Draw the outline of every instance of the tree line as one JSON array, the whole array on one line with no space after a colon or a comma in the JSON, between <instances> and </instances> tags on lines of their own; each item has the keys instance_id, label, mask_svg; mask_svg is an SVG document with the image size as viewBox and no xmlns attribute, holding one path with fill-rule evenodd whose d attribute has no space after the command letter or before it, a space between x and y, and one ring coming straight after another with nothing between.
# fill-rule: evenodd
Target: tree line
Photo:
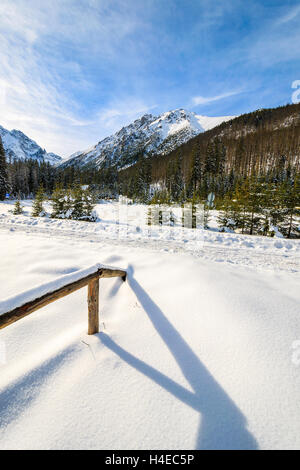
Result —
<instances>
[{"instance_id":1,"label":"tree line","mask_svg":"<svg viewBox=\"0 0 300 470\"><path fill-rule=\"evenodd\" d=\"M96 197L115 197L119 194L125 195L137 202L159 204L205 203L208 193L215 194L215 208L221 211L219 223L223 230L237 230L243 233L271 235L278 229L284 236L291 237L299 236L299 226L298 222L300 202L299 179L300 168L298 154L300 141L295 137L300 127L297 120L289 127L280 128L281 119L294 116L294 106L250 114L222 124L215 129L198 136L167 156L156 158L147 158L140 154L136 165L122 171L110 167L99 170L94 167L81 168L73 166L55 168L48 163L31 160L6 162L3 146L0 138L0 199L4 199L7 192L18 198L33 197L41 185L45 194L49 196L63 193L66 201L74 199L74 188L88 184ZM162 159L164 160L164 173L159 172ZM68 203L60 214L69 213ZM241 129L248 129L248 133L240 135ZM252 144L258 139L261 143L258 147ZM274 139L270 147L269 143L270 134ZM234 151L229 147L234 139ZM249 132L253 127L259 131ZM265 165L265 154L269 163ZM292 143L288 140L293 136Z\"/></svg>"},{"instance_id":2,"label":"tree line","mask_svg":"<svg viewBox=\"0 0 300 470\"><path fill-rule=\"evenodd\" d=\"M96 201L93 194L88 187L83 187L79 185L65 189L61 184L57 184L51 196L51 218L68 219L95 222L97 219L97 215L94 209ZM48 198L44 190L43 186L40 186L37 191L33 202L31 215L34 217L43 217L48 215L44 207L44 203ZM19 198L17 199L14 205L13 214L18 215L23 214L23 208Z\"/></svg>"}]
</instances>

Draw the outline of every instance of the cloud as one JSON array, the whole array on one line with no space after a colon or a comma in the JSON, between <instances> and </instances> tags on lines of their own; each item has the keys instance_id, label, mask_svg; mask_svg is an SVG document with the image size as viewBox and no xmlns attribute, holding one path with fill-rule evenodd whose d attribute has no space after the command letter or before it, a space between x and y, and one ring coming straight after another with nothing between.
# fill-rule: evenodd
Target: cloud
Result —
<instances>
[{"instance_id":1,"label":"cloud","mask_svg":"<svg viewBox=\"0 0 300 470\"><path fill-rule=\"evenodd\" d=\"M236 109L244 103L249 107L249 89L269 80L267 70L271 65L285 61L298 59L300 34L295 23L289 23L298 15L298 9L284 10L282 6L272 9L270 18L267 7L256 1L250 6L239 0L232 2L216 1L212 9L210 0L197 0L184 3L165 0L163 9L161 0L114 0L54 0L48 3L37 0L0 0L0 124L9 129L18 128L48 150L65 156L94 144L142 115L155 109L156 114L174 108L213 104L209 109L210 115L232 105L231 114L241 113L244 109ZM225 99L240 93L244 82L247 93L233 104ZM276 27L277 11L289 13L280 20L286 26ZM263 98L256 94L257 103ZM224 86L220 90L221 79Z\"/></svg>"},{"instance_id":2,"label":"cloud","mask_svg":"<svg viewBox=\"0 0 300 470\"><path fill-rule=\"evenodd\" d=\"M209 104L213 102L218 101L237 94L241 93L241 91L231 91L229 92L228 92L210 97L196 96L192 98L192 102L194 106L200 105L204 105Z\"/></svg>"},{"instance_id":3,"label":"cloud","mask_svg":"<svg viewBox=\"0 0 300 470\"><path fill-rule=\"evenodd\" d=\"M276 23L277 25L281 25L289 22L295 19L300 13L300 5L298 5L291 9L290 10L287 14L283 15L281 18L280 17Z\"/></svg>"},{"instance_id":4,"label":"cloud","mask_svg":"<svg viewBox=\"0 0 300 470\"><path fill-rule=\"evenodd\" d=\"M0 9L0 124L9 129L18 128L49 150L65 156L96 141L108 132L115 132L120 123L128 123L128 119L150 108L147 104L140 102L128 92L121 107L116 96L115 103L110 103L105 89L101 91L102 83L94 81L97 75L89 74L90 69L98 69L116 61L127 60L132 52L133 45L130 41L130 36L142 23L133 12L128 9L123 1L115 2L113 6L108 0L95 1L91 0L62 0L58 2L42 3L38 0L1 0ZM122 48L126 48L126 54L119 53ZM94 96L98 94L100 99L95 102ZM118 93L120 102L123 93Z\"/></svg>"}]
</instances>

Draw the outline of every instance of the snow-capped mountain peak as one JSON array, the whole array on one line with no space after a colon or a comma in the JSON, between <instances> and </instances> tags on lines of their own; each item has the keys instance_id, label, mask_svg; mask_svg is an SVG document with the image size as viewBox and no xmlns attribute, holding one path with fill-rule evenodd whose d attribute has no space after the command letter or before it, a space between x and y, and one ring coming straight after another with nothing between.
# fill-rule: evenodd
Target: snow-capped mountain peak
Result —
<instances>
[{"instance_id":1,"label":"snow-capped mountain peak","mask_svg":"<svg viewBox=\"0 0 300 470\"><path fill-rule=\"evenodd\" d=\"M163 155L168 153L198 134L214 127L223 122L234 118L235 116L212 117L202 116L183 109L176 109L157 116L150 114L146 114L132 123L110 136L102 140L92 147L84 151L75 153L69 157L70 158L61 164L67 166L75 165L80 167L88 165L100 168L114 166L119 169L135 164L141 154L146 155Z\"/></svg>"},{"instance_id":2,"label":"snow-capped mountain peak","mask_svg":"<svg viewBox=\"0 0 300 470\"><path fill-rule=\"evenodd\" d=\"M41 162L43 161L48 162L53 165L60 163L62 159L61 157L53 153L47 153L46 150L41 148L38 144L23 133L22 131L14 129L10 132L1 126L0 125L0 136L2 139L3 145L7 159L12 161L16 159L18 160L33 159Z\"/></svg>"}]
</instances>

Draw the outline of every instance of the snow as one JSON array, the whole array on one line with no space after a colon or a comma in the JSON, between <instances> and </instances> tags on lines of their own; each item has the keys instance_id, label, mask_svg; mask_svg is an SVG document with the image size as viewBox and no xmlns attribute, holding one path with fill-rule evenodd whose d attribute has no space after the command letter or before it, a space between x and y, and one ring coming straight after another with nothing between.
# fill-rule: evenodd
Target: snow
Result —
<instances>
[{"instance_id":1,"label":"snow","mask_svg":"<svg viewBox=\"0 0 300 470\"><path fill-rule=\"evenodd\" d=\"M258 268L269 269L273 271L286 270L293 272L300 272L300 240L281 239L279 234L273 238L219 232L217 228L217 211L212 211L212 219L209 223L211 230L193 229L181 227L182 211L181 207L171 207L175 220L175 227L170 226L148 225L148 212L149 206L141 205L128 205L115 202L104 201L94 207L99 221L92 223L82 221L55 219L48 217L30 217L32 201L21 201L24 208L24 215L15 215L11 213L14 202L10 201L0 202L0 230L8 228L17 232L43 233L51 236L68 239L89 240L93 242L104 242L112 245L129 244L146 248L151 248L175 253L188 252L199 258L221 263L235 264ZM44 206L49 215L51 212L51 204L47 202Z\"/></svg>"},{"instance_id":2,"label":"snow","mask_svg":"<svg viewBox=\"0 0 300 470\"><path fill-rule=\"evenodd\" d=\"M229 116L215 117L211 117L200 115L196 115L195 117L199 123L205 130L206 131L211 129L217 126L223 122L226 122L233 119L237 117L238 116Z\"/></svg>"},{"instance_id":3,"label":"snow","mask_svg":"<svg viewBox=\"0 0 300 470\"><path fill-rule=\"evenodd\" d=\"M35 159L39 161L44 161L48 162L52 164L58 164L62 160L61 157L53 153L48 153L40 147L37 143L26 136L22 131L16 130L9 131L4 128L0 125L0 134L7 157L7 159L11 159L12 161L15 159L20 160L31 159Z\"/></svg>"},{"instance_id":4,"label":"snow","mask_svg":"<svg viewBox=\"0 0 300 470\"><path fill-rule=\"evenodd\" d=\"M76 276L78 271L99 263L127 268L129 280L125 283L118 279L101 279L100 284L100 334L87 336L87 312L86 289L82 289L34 313L1 331L0 343L5 346L7 363L1 366L0 387L0 449L210 449L227 448L295 449L300 447L300 413L299 404L300 370L294 357L300 337L299 294L300 269L299 242L282 239L270 239L207 231L201 241L193 239L192 229L174 228L175 241L158 229L152 239L144 237L144 226L127 219L128 237L117 237L114 231L118 204L107 202L97 206L100 223L35 219L28 216L12 216L8 211L10 204L0 204L0 236L1 256L0 275L2 298L9 298L65 275ZM32 202L26 201L28 211Z\"/></svg>"}]
</instances>

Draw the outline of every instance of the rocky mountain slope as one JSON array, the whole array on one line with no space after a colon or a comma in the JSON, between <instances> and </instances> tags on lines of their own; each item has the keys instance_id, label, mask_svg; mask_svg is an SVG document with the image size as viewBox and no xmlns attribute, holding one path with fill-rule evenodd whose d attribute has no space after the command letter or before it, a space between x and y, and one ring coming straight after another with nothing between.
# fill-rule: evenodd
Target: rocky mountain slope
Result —
<instances>
[{"instance_id":1,"label":"rocky mountain slope","mask_svg":"<svg viewBox=\"0 0 300 470\"><path fill-rule=\"evenodd\" d=\"M3 144L6 155L8 161L19 160L31 159L48 162L53 165L55 165L61 162L62 158L54 153L47 153L45 149L43 149L34 141L28 137L22 132L19 130L15 130L9 131L4 128L0 125L0 135L2 139Z\"/></svg>"},{"instance_id":2,"label":"rocky mountain slope","mask_svg":"<svg viewBox=\"0 0 300 470\"><path fill-rule=\"evenodd\" d=\"M223 122L219 125L199 134L181 145L176 150L162 156L156 154L151 160L152 172L152 182L166 182L172 164L177 161L179 151L181 156L181 169L185 181L189 181L195 156L199 157L202 181L206 173L218 177L217 166L217 156L214 146L217 141L225 153L225 161L222 169L221 176L232 174L246 176L252 174L264 174L271 173L276 176L293 171L300 171L300 103L273 108L257 110L237 117L229 122ZM125 181L130 179L139 168L140 163L122 171L122 177Z\"/></svg>"},{"instance_id":3,"label":"rocky mountain slope","mask_svg":"<svg viewBox=\"0 0 300 470\"><path fill-rule=\"evenodd\" d=\"M77 152L71 156L68 160L62 163L62 167L72 166L83 167L90 166L98 168L103 168L113 166L123 169L136 163L140 155L163 155L170 152L200 133L210 129L225 121L231 120L233 116L213 117L201 116L183 109L180 109L164 113L156 117L151 114L147 114L122 129L113 135L101 140L99 143L83 152Z\"/></svg>"}]
</instances>

